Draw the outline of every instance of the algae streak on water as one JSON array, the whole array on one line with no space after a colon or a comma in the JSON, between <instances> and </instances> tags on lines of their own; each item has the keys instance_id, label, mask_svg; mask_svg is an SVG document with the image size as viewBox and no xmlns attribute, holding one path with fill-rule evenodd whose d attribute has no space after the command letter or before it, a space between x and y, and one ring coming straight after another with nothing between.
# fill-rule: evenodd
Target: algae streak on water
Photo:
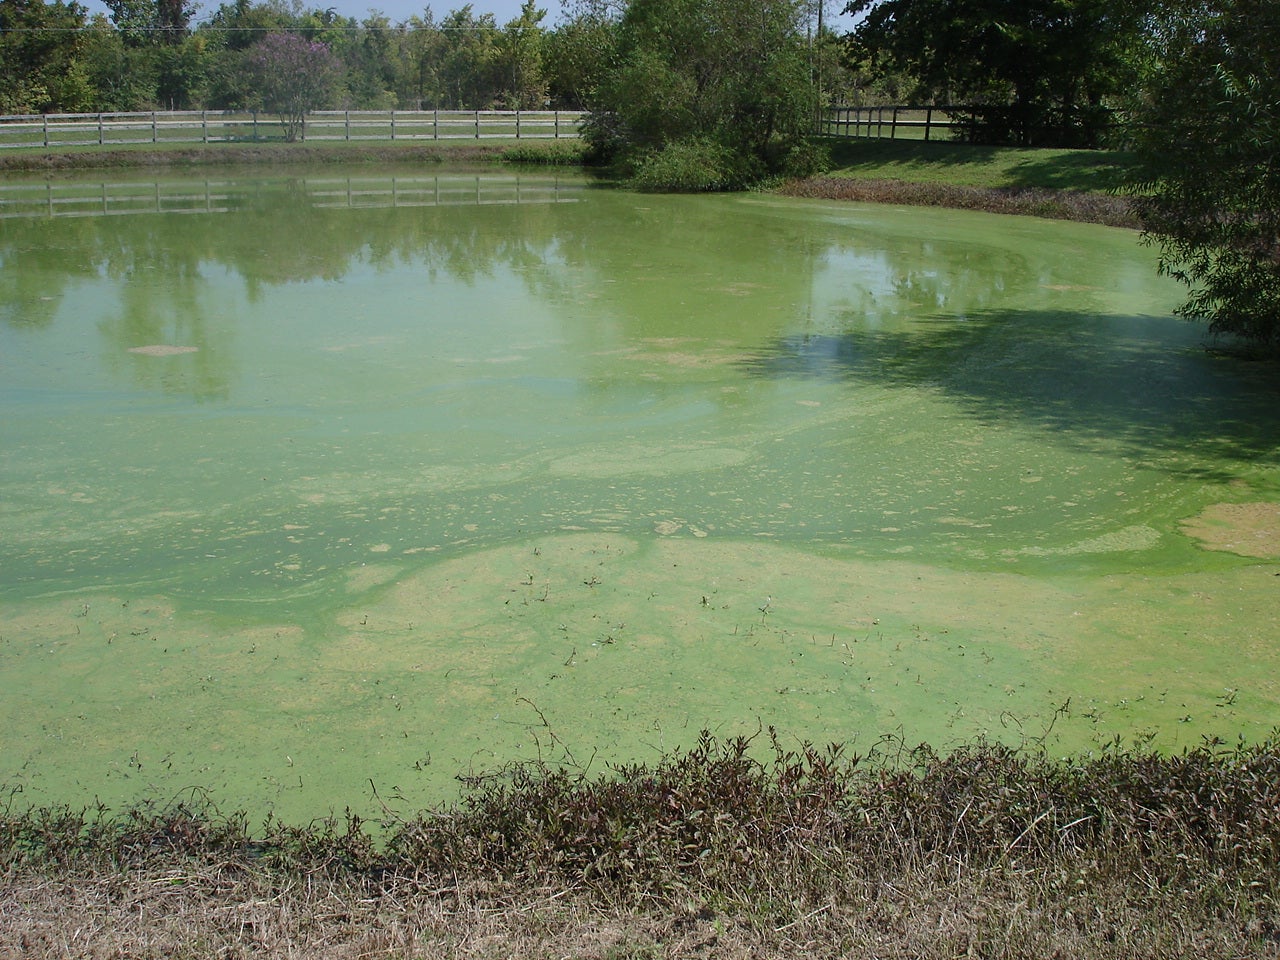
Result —
<instances>
[{"instance_id":1,"label":"algae streak on water","mask_svg":"<svg viewBox=\"0 0 1280 960\"><path fill-rule=\"evenodd\" d=\"M1169 317L1178 296L1130 232L1018 218L740 197L662 198L595 189L575 177L325 171L312 178L35 184L27 207L13 183L0 206L1 505L0 510L0 779L17 804L165 799L196 787L220 804L301 819L334 810L414 809L451 797L462 779L529 758L600 768L688 745L703 727L727 736L774 725L786 742L841 740L867 747L884 735L946 747L979 734L1070 751L1141 736L1168 747L1267 733L1277 721L1277 423L1272 371L1207 354L1195 329Z\"/></svg>"}]
</instances>

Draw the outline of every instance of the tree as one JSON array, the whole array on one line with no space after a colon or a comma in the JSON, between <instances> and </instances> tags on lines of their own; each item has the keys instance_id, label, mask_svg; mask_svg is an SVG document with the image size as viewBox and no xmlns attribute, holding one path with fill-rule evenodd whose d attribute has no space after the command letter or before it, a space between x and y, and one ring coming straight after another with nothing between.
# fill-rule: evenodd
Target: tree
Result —
<instances>
[{"instance_id":1,"label":"tree","mask_svg":"<svg viewBox=\"0 0 1280 960\"><path fill-rule=\"evenodd\" d=\"M506 24L499 39L498 52L499 73L504 87L503 98L507 107L514 109L542 109L547 97L547 86L543 68L545 35L540 25L547 12L536 8L535 0L524 0L519 16Z\"/></svg>"},{"instance_id":2,"label":"tree","mask_svg":"<svg viewBox=\"0 0 1280 960\"><path fill-rule=\"evenodd\" d=\"M422 15L411 17L402 27L406 32L402 39L402 48L399 60L400 68L396 82L396 90L399 102L403 104L412 104L418 109L439 105L443 99L439 67L443 63L444 36L434 21L434 17L429 8Z\"/></svg>"},{"instance_id":3,"label":"tree","mask_svg":"<svg viewBox=\"0 0 1280 960\"><path fill-rule=\"evenodd\" d=\"M1192 288L1179 313L1191 319L1207 321L1212 333L1236 335L1257 343L1280 347L1280 6L1273 0L1183 0L1152 25L1153 65L1133 123L1136 203L1148 240L1160 246L1160 270Z\"/></svg>"},{"instance_id":4,"label":"tree","mask_svg":"<svg viewBox=\"0 0 1280 960\"><path fill-rule=\"evenodd\" d=\"M209 17L207 31L220 37L227 48L234 50L247 50L267 33L277 32L281 33L294 31L298 27L300 17L298 11L285 5L281 0L271 0L261 3L254 3L249 0L233 0L220 4Z\"/></svg>"},{"instance_id":5,"label":"tree","mask_svg":"<svg viewBox=\"0 0 1280 960\"><path fill-rule=\"evenodd\" d=\"M494 105L500 86L497 74L499 31L493 14L475 15L472 4L468 4L449 13L440 23L442 38L437 74L444 99L440 106L449 109L487 109Z\"/></svg>"},{"instance_id":6,"label":"tree","mask_svg":"<svg viewBox=\"0 0 1280 960\"><path fill-rule=\"evenodd\" d=\"M311 41L289 33L273 33L262 39L248 52L247 63L254 85L254 89L265 109L278 115L284 128L286 140L291 142L305 138L305 118L307 113L330 102L342 75L341 63L323 42Z\"/></svg>"},{"instance_id":7,"label":"tree","mask_svg":"<svg viewBox=\"0 0 1280 960\"><path fill-rule=\"evenodd\" d=\"M187 31L192 12L191 0L103 0L114 25L119 50L103 36L93 36L91 73L110 84L108 91L99 90L99 100L123 100L125 105L116 109L142 109L146 108L187 109L200 97L207 69L205 40L193 38Z\"/></svg>"},{"instance_id":8,"label":"tree","mask_svg":"<svg viewBox=\"0 0 1280 960\"><path fill-rule=\"evenodd\" d=\"M150 103L155 92L154 78L134 68L130 51L126 48L119 30L114 28L105 15L97 14L83 33L81 57L86 73L86 79L93 92L90 109L105 112L141 110Z\"/></svg>"},{"instance_id":9,"label":"tree","mask_svg":"<svg viewBox=\"0 0 1280 960\"><path fill-rule=\"evenodd\" d=\"M189 0L103 0L117 29L127 46L144 46L150 44L179 45L187 35L187 29L192 15L193 5Z\"/></svg>"},{"instance_id":10,"label":"tree","mask_svg":"<svg viewBox=\"0 0 1280 960\"><path fill-rule=\"evenodd\" d=\"M0 0L0 112L8 114L70 112L86 108L92 95L80 61L86 10L75 2L32 0Z\"/></svg>"},{"instance_id":11,"label":"tree","mask_svg":"<svg viewBox=\"0 0 1280 960\"><path fill-rule=\"evenodd\" d=\"M400 61L401 48L399 31L395 30L386 16L372 11L357 29L347 31L341 46L334 49L341 51L341 58L347 69L347 87L352 107L360 109L393 109L397 106L396 79L401 72Z\"/></svg>"},{"instance_id":12,"label":"tree","mask_svg":"<svg viewBox=\"0 0 1280 960\"><path fill-rule=\"evenodd\" d=\"M815 92L808 53L806 9L801 0L632 0L618 26L616 65L601 78L584 132L597 154L632 172L642 184L690 189L738 188L784 168L788 154L801 145L812 126Z\"/></svg>"},{"instance_id":13,"label":"tree","mask_svg":"<svg viewBox=\"0 0 1280 960\"><path fill-rule=\"evenodd\" d=\"M962 113L967 137L977 142L1012 143L1030 146L1098 146L1109 125L1111 99L1129 90L1136 79L1136 65L1130 54L1142 30L1147 0L850 0L844 12L864 17L850 36L854 55L883 73L903 72L917 79L917 98L967 106Z\"/></svg>"},{"instance_id":14,"label":"tree","mask_svg":"<svg viewBox=\"0 0 1280 960\"><path fill-rule=\"evenodd\" d=\"M547 67L549 91L557 105L571 109L588 109L600 82L614 56L619 21L622 13L617 0L575 0L565 6L565 16L547 38Z\"/></svg>"}]
</instances>

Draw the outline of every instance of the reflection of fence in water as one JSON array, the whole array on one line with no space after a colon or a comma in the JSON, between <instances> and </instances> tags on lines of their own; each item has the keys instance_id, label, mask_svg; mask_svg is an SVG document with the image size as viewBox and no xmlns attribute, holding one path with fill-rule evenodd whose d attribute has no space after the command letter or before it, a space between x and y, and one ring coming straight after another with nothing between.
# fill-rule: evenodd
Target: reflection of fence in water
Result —
<instances>
[{"instance_id":1,"label":"reflection of fence in water","mask_svg":"<svg viewBox=\"0 0 1280 960\"><path fill-rule=\"evenodd\" d=\"M183 111L157 111L130 113L64 114L0 116L0 148L14 147L39 148L96 145L235 142L244 143L283 139L283 129L275 118L253 112ZM377 141L396 140L495 139L546 139L577 138L583 114L579 111L449 111L442 110L392 111L316 111L307 115L305 131L307 140Z\"/></svg>"},{"instance_id":2,"label":"reflection of fence in water","mask_svg":"<svg viewBox=\"0 0 1280 960\"><path fill-rule=\"evenodd\" d=\"M189 181L130 183L0 185L0 220L21 217L82 217L139 214L223 213L245 208L258 196L276 192L271 186L207 180L195 186ZM562 182L558 179L476 175L375 178L303 178L287 181L291 197L306 206L329 208L370 208L508 204L534 204L575 202L584 187L581 181Z\"/></svg>"}]
</instances>

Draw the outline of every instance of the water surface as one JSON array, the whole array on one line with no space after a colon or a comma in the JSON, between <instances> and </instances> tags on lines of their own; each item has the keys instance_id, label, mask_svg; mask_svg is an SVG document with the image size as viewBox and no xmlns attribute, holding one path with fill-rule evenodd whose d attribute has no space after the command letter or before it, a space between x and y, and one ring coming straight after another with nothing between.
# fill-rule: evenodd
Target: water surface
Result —
<instances>
[{"instance_id":1,"label":"water surface","mask_svg":"<svg viewBox=\"0 0 1280 960\"><path fill-rule=\"evenodd\" d=\"M1170 316L1181 295L1130 231L1021 218L767 198L638 196L596 187L575 175L360 169L221 178L7 181L0 192L0 671L0 782L22 802L120 802L201 787L220 803L304 818L333 809L426 805L451 795L457 778L534 757L602 766L690 743L702 727L727 735L774 724L785 738L870 744L884 734L944 747L978 734L1072 751L1139 736L1171 749L1211 736L1264 736L1280 718L1276 642L1278 490L1275 370L1206 352L1199 330Z\"/></svg>"}]
</instances>

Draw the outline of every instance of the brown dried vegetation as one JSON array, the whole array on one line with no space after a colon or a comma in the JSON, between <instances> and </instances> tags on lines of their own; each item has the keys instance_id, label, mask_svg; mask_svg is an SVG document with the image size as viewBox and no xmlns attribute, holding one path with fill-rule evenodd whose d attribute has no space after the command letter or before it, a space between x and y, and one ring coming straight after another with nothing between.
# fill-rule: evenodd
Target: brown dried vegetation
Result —
<instances>
[{"instance_id":1,"label":"brown dried vegetation","mask_svg":"<svg viewBox=\"0 0 1280 960\"><path fill-rule=\"evenodd\" d=\"M413 818L370 825L353 816L296 827L271 820L253 832L242 815L221 816L197 796L168 807L143 807L122 815L38 809L0 818L0 955L17 957L593 957L610 959L671 957L1273 957L1280 951L1280 743L1204 747L1171 757L1113 746L1092 759L1056 759L981 742L945 755L887 744L860 758L837 748L796 750L704 736L694 748L651 765L618 768L598 776L531 763L473 782L461 802Z\"/></svg>"},{"instance_id":2,"label":"brown dried vegetation","mask_svg":"<svg viewBox=\"0 0 1280 960\"><path fill-rule=\"evenodd\" d=\"M850 179L838 177L816 177L787 183L778 189L784 195L808 198L943 207L1075 221L1137 229L1139 222L1128 198L1117 194L1078 190L1061 190L1038 187L988 187L888 179Z\"/></svg>"}]
</instances>

